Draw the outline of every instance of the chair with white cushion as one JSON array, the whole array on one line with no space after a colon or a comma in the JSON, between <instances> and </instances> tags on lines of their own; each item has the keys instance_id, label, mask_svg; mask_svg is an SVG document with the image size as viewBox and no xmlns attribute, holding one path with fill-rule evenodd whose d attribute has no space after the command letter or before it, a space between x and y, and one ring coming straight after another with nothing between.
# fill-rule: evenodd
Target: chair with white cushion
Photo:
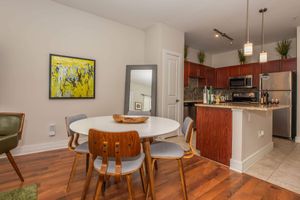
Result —
<instances>
[{"instance_id":1,"label":"chair with white cushion","mask_svg":"<svg viewBox=\"0 0 300 200\"><path fill-rule=\"evenodd\" d=\"M193 125L194 121L189 117L186 117L184 121L182 126L181 131L182 134L178 136L176 136L165 138L159 137L155 140L157 141L174 143L178 144L184 151L184 158L190 158L194 156L195 152L192 146L193 130Z\"/></svg>"},{"instance_id":2,"label":"chair with white cushion","mask_svg":"<svg viewBox=\"0 0 300 200\"><path fill-rule=\"evenodd\" d=\"M69 138L68 149L73 152L75 152L75 155L72 167L69 178L66 190L67 192L69 191L69 187L71 180L75 173L77 164L78 158L83 155L86 155L87 165L87 169L88 167L89 157L88 142L84 142L80 144L79 144L78 140L79 138L79 134L71 130L69 126L70 126L70 124L74 122L82 119L86 119L88 117L84 114L77 114L79 115L69 116L65 117L65 120L67 132Z\"/></svg>"},{"instance_id":3,"label":"chair with white cushion","mask_svg":"<svg viewBox=\"0 0 300 200\"><path fill-rule=\"evenodd\" d=\"M88 142L89 140L89 149L93 162L94 168L99 174L96 191L94 196L94 200L98 199L101 193L104 180L106 180L107 176L114 176L116 180L119 180L121 176L125 176L127 181L129 195L129 199L133 199L134 194L132 188L132 179L131 174L139 170L141 175L142 185L145 192L146 184L144 174L144 162L145 154L141 152L141 147L139 135L136 131L120 132L107 132L91 129L90 128ZM84 190L85 195L88 188L92 173L92 166L90 166L86 183Z\"/></svg>"}]
</instances>

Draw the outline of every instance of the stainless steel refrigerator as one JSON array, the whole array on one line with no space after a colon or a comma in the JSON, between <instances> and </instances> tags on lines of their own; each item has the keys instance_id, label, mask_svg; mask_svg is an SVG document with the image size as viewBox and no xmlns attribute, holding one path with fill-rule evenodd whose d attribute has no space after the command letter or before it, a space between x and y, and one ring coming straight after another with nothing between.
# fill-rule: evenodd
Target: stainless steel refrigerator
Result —
<instances>
[{"instance_id":1,"label":"stainless steel refrigerator","mask_svg":"<svg viewBox=\"0 0 300 200\"><path fill-rule=\"evenodd\" d=\"M297 88L296 73L292 72L274 72L276 73L260 74L260 78L259 93L260 95L266 91L269 93L269 100L274 99L278 99L281 104L291 106L287 109L277 110L273 111L273 135L276 136L292 139L294 139L296 135L296 116L297 108L296 110L297 102L297 93L296 95Z\"/></svg>"}]
</instances>

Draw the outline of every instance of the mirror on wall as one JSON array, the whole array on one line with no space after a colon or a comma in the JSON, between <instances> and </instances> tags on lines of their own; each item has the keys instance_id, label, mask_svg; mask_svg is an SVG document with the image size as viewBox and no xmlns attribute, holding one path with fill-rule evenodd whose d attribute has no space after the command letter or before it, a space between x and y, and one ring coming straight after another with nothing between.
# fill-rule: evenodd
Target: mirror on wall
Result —
<instances>
[{"instance_id":1,"label":"mirror on wall","mask_svg":"<svg viewBox=\"0 0 300 200\"><path fill-rule=\"evenodd\" d=\"M157 82L157 65L127 65L126 68L126 78L125 95L124 114L129 115L149 115L156 116L156 104Z\"/></svg>"}]
</instances>

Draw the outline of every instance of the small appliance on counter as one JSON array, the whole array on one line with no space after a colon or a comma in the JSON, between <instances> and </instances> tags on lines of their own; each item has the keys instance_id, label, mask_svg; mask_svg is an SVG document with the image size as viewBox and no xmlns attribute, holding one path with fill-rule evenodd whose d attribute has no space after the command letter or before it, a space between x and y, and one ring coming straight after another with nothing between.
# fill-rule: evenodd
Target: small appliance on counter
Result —
<instances>
[{"instance_id":1,"label":"small appliance on counter","mask_svg":"<svg viewBox=\"0 0 300 200\"><path fill-rule=\"evenodd\" d=\"M258 103L258 93L252 92L233 92L232 95L232 102L243 102L254 103Z\"/></svg>"}]
</instances>

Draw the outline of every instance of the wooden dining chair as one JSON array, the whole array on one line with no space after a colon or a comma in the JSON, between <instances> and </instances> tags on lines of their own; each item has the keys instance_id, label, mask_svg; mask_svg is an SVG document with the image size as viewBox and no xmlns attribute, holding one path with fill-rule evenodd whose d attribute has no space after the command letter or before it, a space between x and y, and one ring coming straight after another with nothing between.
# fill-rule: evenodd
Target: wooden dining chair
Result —
<instances>
[{"instance_id":1,"label":"wooden dining chair","mask_svg":"<svg viewBox=\"0 0 300 200\"><path fill-rule=\"evenodd\" d=\"M169 142L178 144L184 151L184 158L190 158L194 156L196 152L195 151L192 145L192 141L194 132L193 127L194 122L190 117L186 117L181 128L181 132L182 134L178 136L175 136L166 138L160 137L156 138L156 142L157 141Z\"/></svg>"},{"instance_id":2,"label":"wooden dining chair","mask_svg":"<svg viewBox=\"0 0 300 200\"><path fill-rule=\"evenodd\" d=\"M88 168L89 156L88 142L84 142L80 144L79 143L79 136L81 136L77 133L76 133L70 129L70 124L74 122L82 119L86 119L88 117L84 114L80 114L76 115L70 116L65 117L65 121L67 132L69 138L68 147L69 150L75 153L74 162L73 160L72 168L69 177L66 190L68 193L69 189L71 180L73 177L75 173L77 164L78 158L83 155L86 155L87 164L87 168Z\"/></svg>"},{"instance_id":3,"label":"wooden dining chair","mask_svg":"<svg viewBox=\"0 0 300 200\"><path fill-rule=\"evenodd\" d=\"M183 166L182 159L185 158L189 158L193 157L194 154L191 142L192 141L193 127L193 121L190 117L186 117L185 119L181 130L182 130L183 137L180 136L176 137L177 141L172 138L159 141L155 142L151 144L152 169L153 170L154 170L155 165L157 161L157 160L162 159L173 160L177 160L181 179L181 184L183 192L184 199L187 200L188 198L185 179ZM148 186L147 191L146 198L148 198L149 191L149 187Z\"/></svg>"},{"instance_id":4,"label":"wooden dining chair","mask_svg":"<svg viewBox=\"0 0 300 200\"><path fill-rule=\"evenodd\" d=\"M94 200L100 197L103 182L106 178L106 176L114 176L117 180L122 176L126 177L128 187L129 199L133 199L132 180L131 175L138 170L140 170L141 177L143 189L145 192L146 186L144 172L144 161L145 155L141 151L141 147L139 135L136 131L120 132L107 132L91 129L90 128L88 142L89 140L89 149L94 166L94 168L99 174ZM91 175L91 166L89 169L88 175ZM89 181L91 177L87 177L87 181Z\"/></svg>"},{"instance_id":5,"label":"wooden dining chair","mask_svg":"<svg viewBox=\"0 0 300 200\"><path fill-rule=\"evenodd\" d=\"M8 159L11 164L22 182L24 182L24 179L10 151L18 146L18 142L21 138L23 130L25 115L24 113L0 113L0 154L5 153Z\"/></svg>"}]
</instances>

